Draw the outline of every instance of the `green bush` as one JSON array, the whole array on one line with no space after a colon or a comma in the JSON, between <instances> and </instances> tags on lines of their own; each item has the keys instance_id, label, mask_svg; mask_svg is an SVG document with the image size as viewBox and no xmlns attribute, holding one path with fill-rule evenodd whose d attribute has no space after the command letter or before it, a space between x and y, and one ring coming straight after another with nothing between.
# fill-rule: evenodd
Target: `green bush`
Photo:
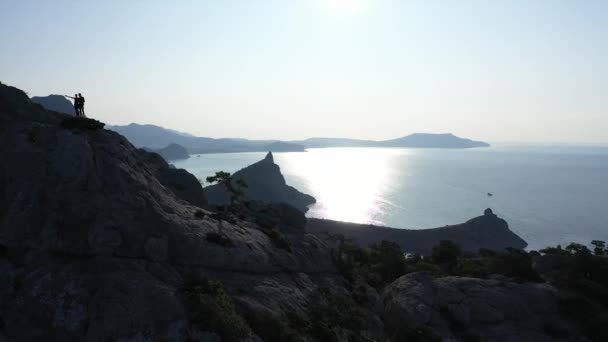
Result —
<instances>
[{"instance_id":1,"label":"green bush","mask_svg":"<svg viewBox=\"0 0 608 342\"><path fill-rule=\"evenodd\" d=\"M308 311L308 315L311 320L310 324L307 328L307 332L318 341L341 341L334 328L350 330L351 334L347 340L352 341L365 340L356 332L360 331L366 320L367 316L365 312L361 310L351 297L337 295L325 288L321 288L312 296Z\"/></svg>"},{"instance_id":2,"label":"green bush","mask_svg":"<svg viewBox=\"0 0 608 342\"><path fill-rule=\"evenodd\" d=\"M459 245L449 240L441 240L439 244L434 246L432 249L431 259L436 263L451 263L456 261L458 257L459 257L463 254Z\"/></svg>"},{"instance_id":3,"label":"green bush","mask_svg":"<svg viewBox=\"0 0 608 342\"><path fill-rule=\"evenodd\" d=\"M540 282L543 280L540 276L532 267L532 258L527 252L514 249L510 249L505 252L499 253L495 256L489 259L489 273L495 274L499 274L519 280L524 281Z\"/></svg>"},{"instance_id":4,"label":"green bush","mask_svg":"<svg viewBox=\"0 0 608 342\"><path fill-rule=\"evenodd\" d=\"M221 284L213 281L204 280L188 286L183 290L183 295L187 309L188 309L193 323L200 326L203 329L217 333L224 341L241 341L252 334L248 326L241 316L235 310L234 305L231 299L224 290Z\"/></svg>"},{"instance_id":5,"label":"green bush","mask_svg":"<svg viewBox=\"0 0 608 342\"><path fill-rule=\"evenodd\" d=\"M291 244L287 238L279 231L276 229L263 229L262 231L267 235L272 242L275 247L281 249L288 251L291 251Z\"/></svg>"},{"instance_id":6,"label":"green bush","mask_svg":"<svg viewBox=\"0 0 608 342\"><path fill-rule=\"evenodd\" d=\"M349 279L353 280L358 277L363 278L371 287L379 288L393 281L407 272L407 267L405 258L398 244L393 242L386 241L382 241L378 244L374 244L368 248L361 248L349 243L345 243L342 238L338 251L334 255L334 261L343 275Z\"/></svg>"}]
</instances>

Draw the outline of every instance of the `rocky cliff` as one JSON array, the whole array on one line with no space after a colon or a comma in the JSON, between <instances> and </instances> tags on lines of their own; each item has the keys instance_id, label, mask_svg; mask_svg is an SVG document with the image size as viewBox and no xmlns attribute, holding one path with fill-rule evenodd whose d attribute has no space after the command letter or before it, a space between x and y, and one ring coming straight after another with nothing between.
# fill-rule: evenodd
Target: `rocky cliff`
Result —
<instances>
[{"instance_id":1,"label":"rocky cliff","mask_svg":"<svg viewBox=\"0 0 608 342\"><path fill-rule=\"evenodd\" d=\"M542 288L506 281L490 282L458 278L436 279L413 272L382 287L369 285L366 278L342 269L342 255L319 238L306 233L304 215L288 206L254 203L244 212L211 211L205 208L205 195L193 176L182 170L172 170L159 155L135 148L119 134L102 129L103 124L46 111L29 100L23 91L0 84L0 259L0 341L399 341L404 332L398 326L412 326L414 333L425 327L438 330L431 336L459 337L461 329L481 329L477 336L498 341L532 337L548 340L553 329L537 329L543 314L555 315L550 285ZM552 320L570 329L565 340L584 340L570 319ZM450 320L437 316L445 311L455 315ZM523 334L513 329L527 325Z\"/></svg>"},{"instance_id":2,"label":"rocky cliff","mask_svg":"<svg viewBox=\"0 0 608 342\"><path fill-rule=\"evenodd\" d=\"M134 148L125 138L112 131L64 128L60 123L68 117L45 111L17 89L0 85L0 138L0 230L1 262L3 282L0 286L0 335L10 340L110 340L147 338L177 340L211 340L219 334L204 331L210 327L191 324L192 317L180 292L187 280L209 278L226 280L228 290L241 293L234 300L241 314L262 317L256 312L271 307L283 307L270 313L278 320L289 309L297 314L306 302L307 296L317 288L316 282L337 282L339 290L342 280L335 274L328 251L319 240L311 236L301 236L291 244L290 251L276 247L272 239L255 224L236 219L222 220L200 207L205 201L202 189L194 177L184 171L170 169L160 156ZM230 244L218 243L217 235ZM289 294L277 295L289 287ZM260 291L269 297L255 294Z\"/></svg>"},{"instance_id":3,"label":"rocky cliff","mask_svg":"<svg viewBox=\"0 0 608 342\"><path fill-rule=\"evenodd\" d=\"M279 166L274 163L273 155L270 151L264 159L234 173L233 180L242 179L247 183L247 188L245 191L245 196L250 199L267 202L278 203L284 202L304 212L308 211L307 207L317 201L311 196L300 192L296 189L286 184L284 177L281 172ZM229 203L230 196L223 185L218 184L210 186L204 188L210 203L221 204Z\"/></svg>"}]
</instances>

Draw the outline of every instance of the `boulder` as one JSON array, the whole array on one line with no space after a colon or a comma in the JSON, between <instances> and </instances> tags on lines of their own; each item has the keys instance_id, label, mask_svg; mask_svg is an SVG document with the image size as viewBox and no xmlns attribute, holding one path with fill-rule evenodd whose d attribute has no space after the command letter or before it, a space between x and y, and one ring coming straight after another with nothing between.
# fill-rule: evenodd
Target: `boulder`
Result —
<instances>
[{"instance_id":1,"label":"boulder","mask_svg":"<svg viewBox=\"0 0 608 342\"><path fill-rule=\"evenodd\" d=\"M475 340L486 341L586 341L575 324L561 316L558 291L548 284L514 283L497 279L483 279L460 277L448 277L436 278L425 272L406 274L385 288L382 294L385 322L388 334L398 337L394 340L406 339L423 330L432 337L447 341Z\"/></svg>"}]
</instances>

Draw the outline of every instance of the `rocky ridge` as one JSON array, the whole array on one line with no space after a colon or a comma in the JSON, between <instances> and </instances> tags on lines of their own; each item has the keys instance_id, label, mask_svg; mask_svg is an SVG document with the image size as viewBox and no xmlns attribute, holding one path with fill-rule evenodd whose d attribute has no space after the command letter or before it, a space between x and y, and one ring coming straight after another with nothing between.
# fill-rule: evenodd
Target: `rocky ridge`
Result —
<instances>
[{"instance_id":1,"label":"rocky ridge","mask_svg":"<svg viewBox=\"0 0 608 342\"><path fill-rule=\"evenodd\" d=\"M383 240L397 242L405 252L426 255L430 254L432 248L442 240L450 240L459 244L464 250L474 252L482 248L499 251L509 248L523 249L528 245L523 239L509 229L507 222L494 214L491 209L487 209L482 216L477 217L461 224L429 229L398 229L394 228L318 219L309 219L307 226L307 232L321 237L339 234L351 239L356 244L365 247Z\"/></svg>"}]
</instances>

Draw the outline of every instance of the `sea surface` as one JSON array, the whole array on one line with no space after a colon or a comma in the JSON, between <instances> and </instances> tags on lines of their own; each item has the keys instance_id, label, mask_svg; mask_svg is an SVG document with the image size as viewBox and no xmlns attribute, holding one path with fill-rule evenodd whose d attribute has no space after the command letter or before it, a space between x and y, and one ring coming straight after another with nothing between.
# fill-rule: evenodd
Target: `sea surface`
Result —
<instances>
[{"instance_id":1,"label":"sea surface","mask_svg":"<svg viewBox=\"0 0 608 342\"><path fill-rule=\"evenodd\" d=\"M509 223L510 228L528 242L530 250L573 241L587 244L593 239L608 240L608 146L597 147L583 146L532 146L498 145L487 148L463 149L351 148L334 148L310 149L306 152L274 153L275 162L280 166L288 184L315 197L318 202L310 208L306 216L413 229L431 228L460 223L480 215L488 207ZM174 163L176 167L185 169L202 179L220 170L234 172L263 158L266 153L197 154L186 160Z\"/></svg>"}]
</instances>

